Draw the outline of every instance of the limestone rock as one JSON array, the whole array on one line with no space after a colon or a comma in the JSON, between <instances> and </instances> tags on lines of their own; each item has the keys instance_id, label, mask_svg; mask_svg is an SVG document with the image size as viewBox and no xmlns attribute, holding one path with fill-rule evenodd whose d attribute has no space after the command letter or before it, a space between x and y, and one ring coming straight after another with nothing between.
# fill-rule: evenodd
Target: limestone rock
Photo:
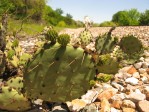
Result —
<instances>
[{"instance_id":1,"label":"limestone rock","mask_svg":"<svg viewBox=\"0 0 149 112\"><path fill-rule=\"evenodd\" d=\"M149 101L143 100L144 101L139 101L138 106L139 110L142 112L149 112Z\"/></svg>"},{"instance_id":2,"label":"limestone rock","mask_svg":"<svg viewBox=\"0 0 149 112\"><path fill-rule=\"evenodd\" d=\"M103 98L101 101L101 108L100 112L110 112L110 104L108 100L109 99Z\"/></svg>"},{"instance_id":3,"label":"limestone rock","mask_svg":"<svg viewBox=\"0 0 149 112\"><path fill-rule=\"evenodd\" d=\"M146 96L143 94L139 94L135 92L130 93L127 97L129 97L127 98L133 101L134 102L136 102L141 101L146 99Z\"/></svg>"},{"instance_id":4,"label":"limestone rock","mask_svg":"<svg viewBox=\"0 0 149 112\"><path fill-rule=\"evenodd\" d=\"M127 78L125 81L125 82L130 84L133 85L137 85L139 80L137 78L131 77L132 78Z\"/></svg>"},{"instance_id":5,"label":"limestone rock","mask_svg":"<svg viewBox=\"0 0 149 112\"><path fill-rule=\"evenodd\" d=\"M135 110L136 106L135 103L130 100L124 100L122 104L123 107L132 108L134 108Z\"/></svg>"}]
</instances>

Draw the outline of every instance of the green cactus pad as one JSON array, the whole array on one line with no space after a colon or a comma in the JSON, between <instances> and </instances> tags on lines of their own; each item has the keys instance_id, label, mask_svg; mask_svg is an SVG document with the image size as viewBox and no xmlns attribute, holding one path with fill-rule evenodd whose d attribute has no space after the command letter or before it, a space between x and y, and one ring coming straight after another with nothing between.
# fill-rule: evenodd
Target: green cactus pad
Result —
<instances>
[{"instance_id":1,"label":"green cactus pad","mask_svg":"<svg viewBox=\"0 0 149 112\"><path fill-rule=\"evenodd\" d=\"M85 30L81 32L80 35L81 44L84 46L88 45L89 43L90 45L91 40L93 37L90 31L89 30Z\"/></svg>"},{"instance_id":2,"label":"green cactus pad","mask_svg":"<svg viewBox=\"0 0 149 112\"><path fill-rule=\"evenodd\" d=\"M14 55L15 55L15 51L12 49L10 49L7 54L7 58L11 60Z\"/></svg>"},{"instance_id":3,"label":"green cactus pad","mask_svg":"<svg viewBox=\"0 0 149 112\"><path fill-rule=\"evenodd\" d=\"M49 30L45 36L45 39L49 41L51 41L51 43L56 43L56 40L58 36L58 34L54 29L50 29L52 30Z\"/></svg>"},{"instance_id":4,"label":"green cactus pad","mask_svg":"<svg viewBox=\"0 0 149 112\"><path fill-rule=\"evenodd\" d=\"M9 87L13 88L19 92L21 93L21 92L23 88L23 77L15 77L11 78L6 82Z\"/></svg>"},{"instance_id":5,"label":"green cactus pad","mask_svg":"<svg viewBox=\"0 0 149 112\"><path fill-rule=\"evenodd\" d=\"M104 34L103 36L99 36L96 40L95 45L96 50L98 54L104 54L112 52L117 42L117 38L111 37L111 35Z\"/></svg>"},{"instance_id":6,"label":"green cactus pad","mask_svg":"<svg viewBox=\"0 0 149 112\"><path fill-rule=\"evenodd\" d=\"M0 87L0 109L6 110L11 112L13 111L18 112L16 111L22 112L29 109L31 105L29 101L23 96L23 94L18 93L16 90L10 87L7 87L4 86Z\"/></svg>"},{"instance_id":7,"label":"green cactus pad","mask_svg":"<svg viewBox=\"0 0 149 112\"><path fill-rule=\"evenodd\" d=\"M84 50L81 48L74 48L73 46L69 45L68 44L65 48L59 44L52 45L46 44L41 51L37 54L33 58L27 65L27 67L24 74L24 84L26 92L27 97L36 99L37 97L46 101L61 102L69 101L73 99L79 98L82 95L90 88L89 81L93 79L95 75L95 72L94 65L89 54L84 53Z\"/></svg>"},{"instance_id":8,"label":"green cactus pad","mask_svg":"<svg viewBox=\"0 0 149 112\"><path fill-rule=\"evenodd\" d=\"M67 34L63 34L59 35L57 39L58 43L62 45L62 46L66 46L70 41L70 36Z\"/></svg>"},{"instance_id":9,"label":"green cactus pad","mask_svg":"<svg viewBox=\"0 0 149 112\"><path fill-rule=\"evenodd\" d=\"M107 74L98 74L97 79L98 81L103 82L107 82L113 78L113 75Z\"/></svg>"},{"instance_id":10,"label":"green cactus pad","mask_svg":"<svg viewBox=\"0 0 149 112\"><path fill-rule=\"evenodd\" d=\"M121 49L124 50L122 51L128 54L129 55L133 55L131 54L137 53L141 51L143 47L141 41L137 38L132 35L128 35L130 36L123 37L120 42L119 44Z\"/></svg>"},{"instance_id":11,"label":"green cactus pad","mask_svg":"<svg viewBox=\"0 0 149 112\"><path fill-rule=\"evenodd\" d=\"M19 45L19 41L20 40L16 39L12 42L12 47L18 47Z\"/></svg>"},{"instance_id":12,"label":"green cactus pad","mask_svg":"<svg viewBox=\"0 0 149 112\"><path fill-rule=\"evenodd\" d=\"M102 55L100 56L97 64L97 68L99 73L114 74L118 72L119 66L119 64L115 59L111 58L109 54L105 54L107 55Z\"/></svg>"}]
</instances>

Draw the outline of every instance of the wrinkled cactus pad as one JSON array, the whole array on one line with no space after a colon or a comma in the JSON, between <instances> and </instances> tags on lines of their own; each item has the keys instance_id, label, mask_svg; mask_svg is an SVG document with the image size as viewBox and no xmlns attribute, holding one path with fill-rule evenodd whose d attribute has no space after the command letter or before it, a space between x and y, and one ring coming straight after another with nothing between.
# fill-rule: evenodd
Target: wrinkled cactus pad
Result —
<instances>
[{"instance_id":1,"label":"wrinkled cactus pad","mask_svg":"<svg viewBox=\"0 0 149 112\"><path fill-rule=\"evenodd\" d=\"M24 84L27 97L35 99L38 98L48 101L61 102L69 101L80 97L90 88L89 81L93 79L94 79L95 73L94 65L89 54L85 53L83 49L81 48L74 48L72 45L62 46L59 44L51 45L53 44L46 44L40 52L34 56L32 60L27 64L27 67L24 74Z\"/></svg>"}]
</instances>

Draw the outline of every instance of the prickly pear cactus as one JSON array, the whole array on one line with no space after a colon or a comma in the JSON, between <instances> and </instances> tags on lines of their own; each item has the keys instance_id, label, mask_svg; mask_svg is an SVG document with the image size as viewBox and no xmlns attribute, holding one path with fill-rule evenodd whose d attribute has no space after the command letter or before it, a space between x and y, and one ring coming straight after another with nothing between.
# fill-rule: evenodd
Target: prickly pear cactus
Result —
<instances>
[{"instance_id":1,"label":"prickly pear cactus","mask_svg":"<svg viewBox=\"0 0 149 112\"><path fill-rule=\"evenodd\" d=\"M50 44L45 44L42 50L37 54L33 58L27 65L27 67L24 74L24 83L26 94L28 98L34 98L34 99L38 98L42 99L46 101L61 102L69 101L73 99L78 98L82 95L90 88L89 81L93 79L94 79L95 73L94 65L89 54L85 53L83 49L81 48L74 48L72 45L62 46L58 43L54 45Z\"/></svg>"},{"instance_id":2,"label":"prickly pear cactus","mask_svg":"<svg viewBox=\"0 0 149 112\"><path fill-rule=\"evenodd\" d=\"M15 50L11 49L7 52L7 58L11 60L12 58L15 54Z\"/></svg>"},{"instance_id":3,"label":"prickly pear cactus","mask_svg":"<svg viewBox=\"0 0 149 112\"><path fill-rule=\"evenodd\" d=\"M56 40L58 36L58 34L54 29L50 29L47 33L46 35L45 33L45 39L49 41L51 41L51 43L56 43Z\"/></svg>"},{"instance_id":4,"label":"prickly pear cactus","mask_svg":"<svg viewBox=\"0 0 149 112\"><path fill-rule=\"evenodd\" d=\"M98 54L104 54L112 52L114 48L116 45L118 39L116 37L112 37L111 34L112 30L115 30L111 28L111 30L107 33L109 34L104 34L103 36L99 36L96 41L95 43L95 47Z\"/></svg>"},{"instance_id":5,"label":"prickly pear cactus","mask_svg":"<svg viewBox=\"0 0 149 112\"><path fill-rule=\"evenodd\" d=\"M87 30L82 31L80 34L81 45L85 46L89 44L91 41L91 40L93 37L90 31L86 29Z\"/></svg>"},{"instance_id":6,"label":"prickly pear cactus","mask_svg":"<svg viewBox=\"0 0 149 112\"><path fill-rule=\"evenodd\" d=\"M114 74L118 72L119 67L119 63L114 59L110 57L110 54L105 54L107 55L103 55L99 56L99 59L96 66L97 66L97 69L99 73L112 74Z\"/></svg>"},{"instance_id":7,"label":"prickly pear cactus","mask_svg":"<svg viewBox=\"0 0 149 112\"><path fill-rule=\"evenodd\" d=\"M128 35L128 36L122 38L119 44L121 49L124 50L122 51L129 55L131 55L135 53L139 53L142 49L143 47L141 41L137 38L132 35Z\"/></svg>"},{"instance_id":8,"label":"prickly pear cactus","mask_svg":"<svg viewBox=\"0 0 149 112\"><path fill-rule=\"evenodd\" d=\"M23 77L15 77L11 78L6 82L9 87L13 88L19 92L21 93L21 92L23 88Z\"/></svg>"},{"instance_id":9,"label":"prickly pear cactus","mask_svg":"<svg viewBox=\"0 0 149 112\"><path fill-rule=\"evenodd\" d=\"M66 46L70 41L70 36L67 34L63 34L59 35L57 39L58 43L62 45L62 46Z\"/></svg>"},{"instance_id":10,"label":"prickly pear cactus","mask_svg":"<svg viewBox=\"0 0 149 112\"><path fill-rule=\"evenodd\" d=\"M23 95L23 94L18 93L16 90L10 87L6 86L0 86L0 109L6 110L11 112L13 111L18 112L16 111L22 112L30 108L31 104L30 103Z\"/></svg>"},{"instance_id":11,"label":"prickly pear cactus","mask_svg":"<svg viewBox=\"0 0 149 112\"><path fill-rule=\"evenodd\" d=\"M0 77L1 75L5 70L5 59L4 54L0 49Z\"/></svg>"},{"instance_id":12,"label":"prickly pear cactus","mask_svg":"<svg viewBox=\"0 0 149 112\"><path fill-rule=\"evenodd\" d=\"M19 41L20 40L16 39L12 42L12 47L18 47L19 45Z\"/></svg>"}]
</instances>

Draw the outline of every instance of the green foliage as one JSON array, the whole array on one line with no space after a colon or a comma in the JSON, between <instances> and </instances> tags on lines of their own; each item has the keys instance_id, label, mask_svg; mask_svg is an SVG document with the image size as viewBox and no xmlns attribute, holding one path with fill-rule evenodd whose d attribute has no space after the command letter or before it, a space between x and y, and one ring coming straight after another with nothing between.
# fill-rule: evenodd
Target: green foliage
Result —
<instances>
[{"instance_id":1,"label":"green foliage","mask_svg":"<svg viewBox=\"0 0 149 112\"><path fill-rule=\"evenodd\" d=\"M85 30L81 32L79 37L81 41L81 45L85 46L89 44L91 41L91 40L93 37L90 31L89 30Z\"/></svg>"},{"instance_id":2,"label":"green foliage","mask_svg":"<svg viewBox=\"0 0 149 112\"><path fill-rule=\"evenodd\" d=\"M114 28L111 28L109 32L107 33L109 34L104 34L103 36L99 36L96 40L95 45L96 50L98 54L104 54L112 52L117 43L118 39L116 37L112 37L111 34L111 32L116 28L112 27Z\"/></svg>"},{"instance_id":3,"label":"green foliage","mask_svg":"<svg viewBox=\"0 0 149 112\"><path fill-rule=\"evenodd\" d=\"M0 0L0 15L6 12L9 12L14 9L14 4L11 3L10 0Z\"/></svg>"},{"instance_id":4,"label":"green foliage","mask_svg":"<svg viewBox=\"0 0 149 112\"><path fill-rule=\"evenodd\" d=\"M57 8L55 11L57 14L62 15L63 14L63 10L61 8Z\"/></svg>"},{"instance_id":5,"label":"green foliage","mask_svg":"<svg viewBox=\"0 0 149 112\"><path fill-rule=\"evenodd\" d=\"M91 87L95 85L96 83L96 81L94 80L90 80L90 82L89 82Z\"/></svg>"},{"instance_id":6,"label":"green foliage","mask_svg":"<svg viewBox=\"0 0 149 112\"><path fill-rule=\"evenodd\" d=\"M67 34L63 34L59 35L57 39L58 43L62 45L62 46L66 46L70 41L70 36Z\"/></svg>"},{"instance_id":7,"label":"green foliage","mask_svg":"<svg viewBox=\"0 0 149 112\"><path fill-rule=\"evenodd\" d=\"M138 21L140 17L140 13L136 10L138 9L132 9L130 10L126 11L128 10L120 11L119 11L113 15L112 20L112 22L118 23L118 25L124 26L135 25L139 25L139 21Z\"/></svg>"},{"instance_id":8,"label":"green foliage","mask_svg":"<svg viewBox=\"0 0 149 112\"><path fill-rule=\"evenodd\" d=\"M46 101L61 102L69 101L78 98L85 93L85 91L89 89L90 88L89 81L94 79L95 71L94 65L89 54L85 53L83 49L81 48L74 48L73 46L69 45L65 47L63 47L59 44L54 44L56 45L50 44L45 44L40 52L34 56L32 60L27 64L24 75L24 84L26 92L27 97L36 99L37 97Z\"/></svg>"},{"instance_id":9,"label":"green foliage","mask_svg":"<svg viewBox=\"0 0 149 112\"><path fill-rule=\"evenodd\" d=\"M57 25L57 26L62 27L66 27L66 23L63 21L59 21Z\"/></svg>"},{"instance_id":10,"label":"green foliage","mask_svg":"<svg viewBox=\"0 0 149 112\"><path fill-rule=\"evenodd\" d=\"M30 102L22 95L24 94L18 93L18 91L13 88L12 88L8 86L0 86L0 109L3 109L11 112L13 111L18 112L16 111L21 112L22 112L29 109L30 107L31 109L31 105Z\"/></svg>"},{"instance_id":11,"label":"green foliage","mask_svg":"<svg viewBox=\"0 0 149 112\"><path fill-rule=\"evenodd\" d=\"M149 25L149 10L147 10L143 13L141 13L140 20L139 19L140 25Z\"/></svg>"},{"instance_id":12,"label":"green foliage","mask_svg":"<svg viewBox=\"0 0 149 112\"><path fill-rule=\"evenodd\" d=\"M13 59L11 58L15 55L15 51L12 49L10 49L7 54L7 58L9 59Z\"/></svg>"},{"instance_id":13,"label":"green foliage","mask_svg":"<svg viewBox=\"0 0 149 112\"><path fill-rule=\"evenodd\" d=\"M19 45L19 41L20 40L16 39L12 42L12 47L18 47Z\"/></svg>"},{"instance_id":14,"label":"green foliage","mask_svg":"<svg viewBox=\"0 0 149 112\"><path fill-rule=\"evenodd\" d=\"M55 43L58 36L58 34L54 29L50 29L47 33L46 35L45 33L45 39L49 41L51 41L51 43Z\"/></svg>"},{"instance_id":15,"label":"green foliage","mask_svg":"<svg viewBox=\"0 0 149 112\"><path fill-rule=\"evenodd\" d=\"M108 27L111 26L109 27L117 26L116 23L115 23L111 21L105 21L98 26L103 27Z\"/></svg>"},{"instance_id":16,"label":"green foliage","mask_svg":"<svg viewBox=\"0 0 149 112\"><path fill-rule=\"evenodd\" d=\"M98 74L97 79L98 81L103 82L107 82L113 78L113 75L107 74Z\"/></svg>"},{"instance_id":17,"label":"green foliage","mask_svg":"<svg viewBox=\"0 0 149 112\"><path fill-rule=\"evenodd\" d=\"M110 54L106 54L104 55L100 55L97 63L97 67L96 67L99 73L114 74L118 72L119 67L119 63L118 63L116 59L115 61L115 59L110 57Z\"/></svg>"},{"instance_id":18,"label":"green foliage","mask_svg":"<svg viewBox=\"0 0 149 112\"><path fill-rule=\"evenodd\" d=\"M68 18L72 18L72 15L67 13L66 16Z\"/></svg>"}]
</instances>

